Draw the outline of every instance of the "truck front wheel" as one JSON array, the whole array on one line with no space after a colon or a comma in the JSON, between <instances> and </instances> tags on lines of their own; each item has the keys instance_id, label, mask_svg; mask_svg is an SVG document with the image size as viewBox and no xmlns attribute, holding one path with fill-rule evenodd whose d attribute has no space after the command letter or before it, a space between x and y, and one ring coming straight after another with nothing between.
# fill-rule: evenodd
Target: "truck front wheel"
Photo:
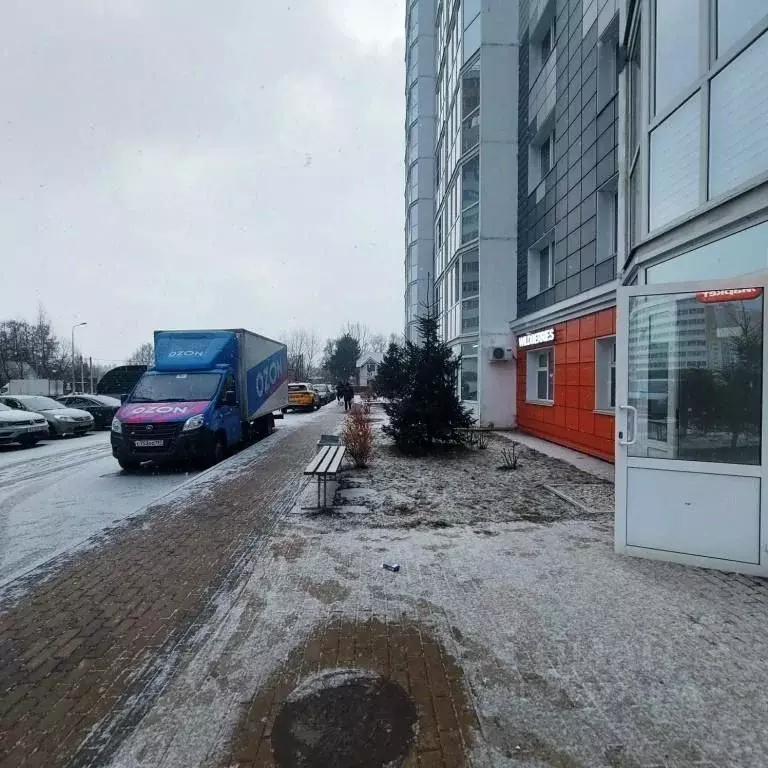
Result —
<instances>
[{"instance_id":1,"label":"truck front wheel","mask_svg":"<svg viewBox=\"0 0 768 768\"><path fill-rule=\"evenodd\" d=\"M209 466L213 466L221 462L226 457L226 441L223 435L217 435L209 456Z\"/></svg>"},{"instance_id":2,"label":"truck front wheel","mask_svg":"<svg viewBox=\"0 0 768 768\"><path fill-rule=\"evenodd\" d=\"M117 458L118 462L120 466L124 471L129 472L134 472L139 470L140 466L140 462L133 460L121 458Z\"/></svg>"}]
</instances>

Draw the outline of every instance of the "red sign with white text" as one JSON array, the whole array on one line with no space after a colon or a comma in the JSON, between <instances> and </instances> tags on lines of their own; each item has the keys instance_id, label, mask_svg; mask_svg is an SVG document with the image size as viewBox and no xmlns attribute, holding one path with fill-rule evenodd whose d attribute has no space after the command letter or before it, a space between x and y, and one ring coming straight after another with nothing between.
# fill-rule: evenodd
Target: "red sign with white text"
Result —
<instances>
[{"instance_id":1,"label":"red sign with white text","mask_svg":"<svg viewBox=\"0 0 768 768\"><path fill-rule=\"evenodd\" d=\"M751 300L759 297L762 293L762 288L745 288L725 289L697 292L696 295L696 300L703 303L715 303L736 301Z\"/></svg>"}]
</instances>

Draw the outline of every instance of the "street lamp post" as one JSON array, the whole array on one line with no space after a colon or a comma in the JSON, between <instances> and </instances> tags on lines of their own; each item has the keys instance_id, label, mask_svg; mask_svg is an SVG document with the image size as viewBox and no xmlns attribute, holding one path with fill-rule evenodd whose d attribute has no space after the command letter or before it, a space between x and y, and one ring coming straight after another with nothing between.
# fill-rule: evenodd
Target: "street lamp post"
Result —
<instances>
[{"instance_id":1,"label":"street lamp post","mask_svg":"<svg viewBox=\"0 0 768 768\"><path fill-rule=\"evenodd\" d=\"M79 327L86 326L88 322L80 322L82 323L75 324L72 328L72 338L71 336L72 344L72 394L74 394L76 385L75 375L75 344L74 335L75 329Z\"/></svg>"}]
</instances>

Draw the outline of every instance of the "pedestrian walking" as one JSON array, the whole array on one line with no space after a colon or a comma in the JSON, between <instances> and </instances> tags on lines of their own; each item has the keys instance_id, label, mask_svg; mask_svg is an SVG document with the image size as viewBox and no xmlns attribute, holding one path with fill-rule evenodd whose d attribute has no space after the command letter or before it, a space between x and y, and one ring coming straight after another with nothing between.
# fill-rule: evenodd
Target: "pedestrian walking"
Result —
<instances>
[{"instance_id":1,"label":"pedestrian walking","mask_svg":"<svg viewBox=\"0 0 768 768\"><path fill-rule=\"evenodd\" d=\"M336 394L337 404L340 405L344 395L344 385L340 380L336 386Z\"/></svg>"},{"instance_id":2,"label":"pedestrian walking","mask_svg":"<svg viewBox=\"0 0 768 768\"><path fill-rule=\"evenodd\" d=\"M352 401L354 397L354 391L350 383L346 383L344 386L344 396L345 412L351 408Z\"/></svg>"}]
</instances>

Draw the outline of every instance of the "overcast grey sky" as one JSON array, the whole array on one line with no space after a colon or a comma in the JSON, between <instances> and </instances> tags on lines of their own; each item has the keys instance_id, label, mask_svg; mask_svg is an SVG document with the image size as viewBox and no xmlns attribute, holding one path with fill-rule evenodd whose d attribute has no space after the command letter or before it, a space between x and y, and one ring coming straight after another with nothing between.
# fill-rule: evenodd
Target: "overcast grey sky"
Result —
<instances>
[{"instance_id":1,"label":"overcast grey sky","mask_svg":"<svg viewBox=\"0 0 768 768\"><path fill-rule=\"evenodd\" d=\"M273 335L295 326L315 327L322 336L334 335L345 321L360 321L383 333L402 330L403 220L402 187L404 0L36 0L3 0L0 11L0 318L33 317L41 303L66 339L74 322L89 322L77 335L84 352L100 359L123 359L156 328L240 326Z\"/></svg>"}]
</instances>

